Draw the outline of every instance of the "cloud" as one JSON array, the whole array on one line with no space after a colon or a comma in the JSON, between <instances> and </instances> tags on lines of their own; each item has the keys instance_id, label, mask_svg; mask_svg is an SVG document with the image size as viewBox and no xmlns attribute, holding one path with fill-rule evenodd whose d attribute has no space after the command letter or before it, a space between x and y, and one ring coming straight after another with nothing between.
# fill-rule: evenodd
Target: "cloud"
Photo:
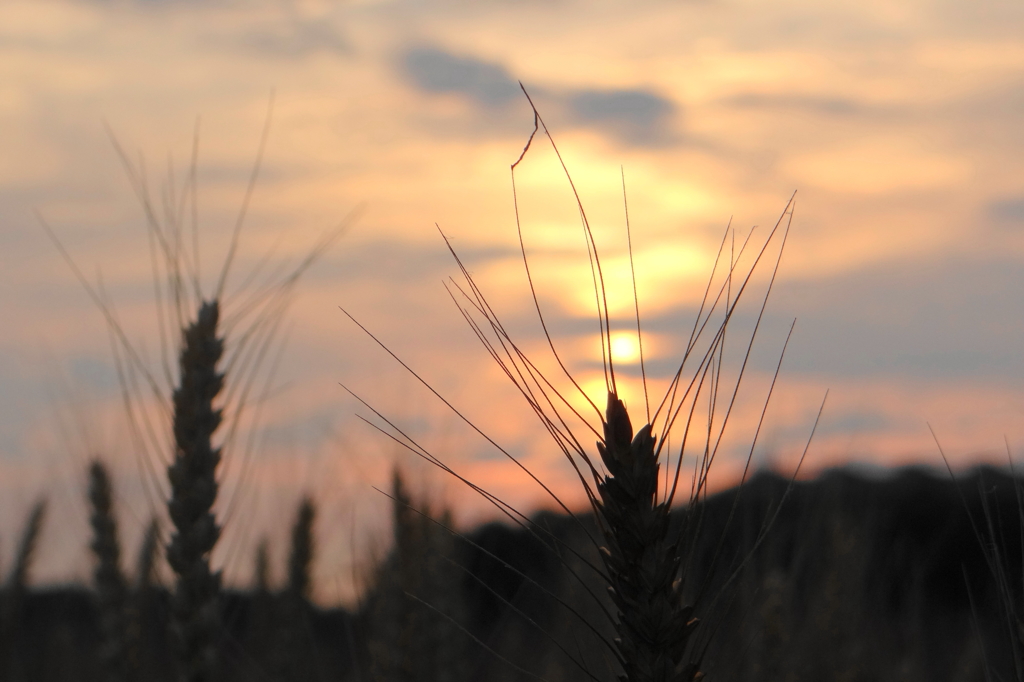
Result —
<instances>
[{"instance_id":1,"label":"cloud","mask_svg":"<svg viewBox=\"0 0 1024 682\"><path fill-rule=\"evenodd\" d=\"M1014 197L1005 199L997 200L990 203L987 211L990 217L1001 222L1024 222L1024 197Z\"/></svg>"},{"instance_id":2,"label":"cloud","mask_svg":"<svg viewBox=\"0 0 1024 682\"><path fill-rule=\"evenodd\" d=\"M665 141L669 134L668 124L677 110L675 105L669 100L650 91L637 89L611 89L607 90L583 90L568 96L568 105L573 118L579 123L593 125L609 129L622 139L637 144L649 144Z\"/></svg>"},{"instance_id":3,"label":"cloud","mask_svg":"<svg viewBox=\"0 0 1024 682\"><path fill-rule=\"evenodd\" d=\"M422 91L435 94L455 93L465 96L477 104L486 107L499 107L520 96L520 89L517 82L502 65L450 54L437 48L421 47L408 50L402 58L403 69L415 86Z\"/></svg>"},{"instance_id":4,"label":"cloud","mask_svg":"<svg viewBox=\"0 0 1024 682\"><path fill-rule=\"evenodd\" d=\"M1024 357L1019 350L1019 341L1024 333L1024 303L1016 293L1024 286L1024 275L1018 262L1008 259L947 260L938 262L897 262L810 283L790 283L781 287L774 306L799 317L796 351L791 356L794 368L812 371L830 371L857 376L866 374L936 378L983 377L998 381L1024 375Z\"/></svg>"},{"instance_id":5,"label":"cloud","mask_svg":"<svg viewBox=\"0 0 1024 682\"><path fill-rule=\"evenodd\" d=\"M1020 353L1020 339L1024 338L1024 300L1016 293L1024 288L1024 273L1019 262L1009 258L969 260L907 261L882 264L852 272L809 280L777 282L759 333L758 366L769 366L794 317L798 321L784 361L784 372L837 377L898 377L934 380L977 378L997 382L1018 380L1024 376L1024 353ZM686 335L697 311L681 308L645 320L644 326L648 331ZM736 326L746 328L751 322L750 315L737 315Z\"/></svg>"},{"instance_id":6,"label":"cloud","mask_svg":"<svg viewBox=\"0 0 1024 682\"><path fill-rule=\"evenodd\" d=\"M670 124L678 109L673 102L654 92L642 89L576 89L566 88L556 89L531 86L530 93L561 112L570 125L596 128L623 142L630 144L647 145L665 143L673 138ZM403 72L416 88L428 94L455 94L464 97L476 105L493 111L523 97L518 82L504 65L471 57L455 55L435 47L418 47L408 51L400 58Z\"/></svg>"}]
</instances>

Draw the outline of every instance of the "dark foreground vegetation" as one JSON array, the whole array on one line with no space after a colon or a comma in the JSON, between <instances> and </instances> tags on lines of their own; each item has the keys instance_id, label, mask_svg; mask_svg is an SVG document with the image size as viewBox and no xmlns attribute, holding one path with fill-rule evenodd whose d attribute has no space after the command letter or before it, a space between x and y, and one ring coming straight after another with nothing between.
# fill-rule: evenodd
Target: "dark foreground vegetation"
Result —
<instances>
[{"instance_id":1,"label":"dark foreground vegetation","mask_svg":"<svg viewBox=\"0 0 1024 682\"><path fill-rule=\"evenodd\" d=\"M841 469L791 486L786 479L762 473L740 488L709 497L700 508L700 538L686 562L687 592L701 621L702 669L709 680L959 680L1015 679L1019 631L1015 604L1021 603L1021 516L1014 479L995 469L978 470L958 480L910 468L886 477L866 478ZM448 532L446 516L410 499L396 476L394 491L394 549L377 569L374 582L356 611L320 608L308 601L314 506L305 500L296 519L287 584L268 586L265 567L249 591L223 590L217 601L219 630L212 662L217 680L368 680L440 682L448 680L614 680L605 640L615 635L603 612L612 604L600 579L585 563L597 561L594 520L545 513L535 517L536 531L493 523L460 536ZM32 543L43 518L41 510L28 523L20 557L3 590L0 613L0 679L12 681L179 680L174 651L172 590L154 583L144 548L140 556L142 574L124 582L121 602L98 568L94 587L26 588ZM257 567L266 565L266 547L257 554ZM94 531L99 538L103 528L94 515Z\"/></svg>"}]
</instances>

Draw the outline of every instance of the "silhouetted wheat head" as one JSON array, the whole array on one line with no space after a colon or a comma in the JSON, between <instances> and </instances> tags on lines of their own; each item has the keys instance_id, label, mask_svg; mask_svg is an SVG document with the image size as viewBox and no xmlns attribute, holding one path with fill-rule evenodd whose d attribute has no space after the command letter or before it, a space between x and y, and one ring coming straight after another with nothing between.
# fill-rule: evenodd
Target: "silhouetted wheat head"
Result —
<instances>
[{"instance_id":1,"label":"silhouetted wheat head","mask_svg":"<svg viewBox=\"0 0 1024 682\"><path fill-rule=\"evenodd\" d=\"M217 368L225 346L218 334L219 307L217 300L203 302L196 320L185 329L180 359L180 383L173 393L174 406L173 425L175 456L167 474L172 489L167 508L175 529L167 548L167 560L177 576L173 596L171 628L180 649L180 679L190 682L204 682L214 679L216 668L216 651L219 633L219 606L220 574L210 571L209 557L221 532L211 509L217 495L216 469L221 457L220 449L213 446L211 437L221 422L221 410L214 407L214 402L224 385L224 376Z\"/></svg>"},{"instance_id":2,"label":"silhouetted wheat head","mask_svg":"<svg viewBox=\"0 0 1024 682\"><path fill-rule=\"evenodd\" d=\"M157 368L147 363L128 337L100 284L91 284L44 221L42 225L108 323L129 428L154 514L164 502L173 529L166 548L167 560L174 572L170 630L176 643L177 672L181 682L209 682L217 677L219 648L223 638L220 570L211 567L211 554L220 539L222 528L237 514L252 468L262 407L275 379L269 358L282 349L282 323L301 276L334 243L347 227L348 219L323 235L297 263L272 265L269 254L254 265L242 283L230 288L231 267L239 252L241 234L259 172L270 124L271 97L263 132L245 194L212 290L203 286L198 219L198 127L194 137L190 168L179 182L172 168L156 200L140 156L136 163L111 136L143 214L151 257L156 319L161 361ZM156 555L145 551L139 571L140 589L153 579ZM157 525L153 525L145 546L157 548ZM230 467L233 475L225 488L225 469ZM233 454L221 462L223 451ZM224 554L234 556L232 546Z\"/></svg>"},{"instance_id":3,"label":"silhouetted wheat head","mask_svg":"<svg viewBox=\"0 0 1024 682\"><path fill-rule=\"evenodd\" d=\"M315 536L316 504L312 497L306 495L299 501L291 531L291 541L287 564L287 581L282 597L281 608L273 631L275 655L268 668L275 678L288 682L302 682L314 676L316 652L313 644L312 627L310 619L311 607L310 599L313 586L312 571L316 550Z\"/></svg>"},{"instance_id":4,"label":"silhouetted wheat head","mask_svg":"<svg viewBox=\"0 0 1024 682\"><path fill-rule=\"evenodd\" d=\"M25 667L27 662L21 650L25 604L28 594L29 579L46 515L47 503L45 498L37 501L31 509L24 524L14 558L14 563L0 592L0 676L4 679L17 680L26 678Z\"/></svg>"},{"instance_id":5,"label":"silhouetted wheat head","mask_svg":"<svg viewBox=\"0 0 1024 682\"><path fill-rule=\"evenodd\" d=\"M47 505L46 499L40 499L35 503L26 519L15 554L14 563L8 576L6 586L9 591L19 593L24 591L27 587L29 577L35 556L44 521L46 517Z\"/></svg>"},{"instance_id":6,"label":"silhouetted wheat head","mask_svg":"<svg viewBox=\"0 0 1024 682\"><path fill-rule=\"evenodd\" d=\"M156 576L156 568L160 547L160 527L157 518L152 518L146 527L137 553L135 573L135 589L137 593L143 593L152 589Z\"/></svg>"},{"instance_id":7,"label":"silhouetted wheat head","mask_svg":"<svg viewBox=\"0 0 1024 682\"><path fill-rule=\"evenodd\" d=\"M207 682L215 678L223 625L220 621L220 572L211 568L210 557L225 525L238 510L257 444L260 413L276 377L268 359L281 350L282 322L301 276L347 228L349 220L324 233L300 261L271 268L270 254L255 265L242 282L231 289L229 281L269 132L272 97L256 157L213 290L203 286L197 204L198 126L193 140L191 166L180 183L171 169L157 201L150 187L144 164L133 160L111 134L112 141L144 215L151 257L156 326L159 334L160 364L155 368L146 362L124 330L101 285L90 283L43 219L42 225L107 322L129 427L154 514L164 501L173 527L165 552L175 576L170 627L177 645L178 673L182 682ZM141 588L152 579L155 554L143 551L139 575ZM154 524L144 546L155 548L158 541ZM225 467L233 466L232 486L224 490ZM222 463L222 452L232 454Z\"/></svg>"},{"instance_id":8,"label":"silhouetted wheat head","mask_svg":"<svg viewBox=\"0 0 1024 682\"><path fill-rule=\"evenodd\" d=\"M446 527L451 525L447 512L433 513L423 499L414 500L401 471L396 467L393 473L391 491L394 546L389 557L377 569L371 603L366 605L365 624L370 669L373 679L383 682L456 682L467 679L469 672L467 649L470 641L462 630L467 619L461 584L460 570L453 570L454 536Z\"/></svg>"},{"instance_id":9,"label":"silhouetted wheat head","mask_svg":"<svg viewBox=\"0 0 1024 682\"><path fill-rule=\"evenodd\" d=\"M113 507L113 493L109 475L105 466L100 460L94 460L90 466L88 494L91 510L92 540L90 546L95 559L93 577L98 609L100 642L98 656L104 679L113 682L125 679L128 643L127 600L128 596L127 583L121 567L121 549Z\"/></svg>"},{"instance_id":10,"label":"silhouetted wheat head","mask_svg":"<svg viewBox=\"0 0 1024 682\"><path fill-rule=\"evenodd\" d=\"M292 540L288 563L288 590L295 599L308 600L312 586L312 578L311 573L315 550L314 529L314 523L316 516L316 505L311 497L305 495L300 502L292 529Z\"/></svg>"},{"instance_id":11,"label":"silhouetted wheat head","mask_svg":"<svg viewBox=\"0 0 1024 682\"><path fill-rule=\"evenodd\" d=\"M134 583L128 602L126 618L126 664L130 679L140 679L144 676L145 646L146 642L144 625L147 615L153 612L156 593L156 567L162 552L159 521L154 516L145 528L136 555Z\"/></svg>"},{"instance_id":12,"label":"silhouetted wheat head","mask_svg":"<svg viewBox=\"0 0 1024 682\"><path fill-rule=\"evenodd\" d=\"M267 595L270 591L270 560L269 539L263 538L257 545L254 557L253 576L253 590L258 595Z\"/></svg>"},{"instance_id":13,"label":"silhouetted wheat head","mask_svg":"<svg viewBox=\"0 0 1024 682\"><path fill-rule=\"evenodd\" d=\"M670 506L667 501L658 502L659 464L650 425L644 426L635 436L624 403L609 392L604 429L604 441L596 444L607 472L597 485L601 500L595 505L606 544L601 550L609 580L609 592L618 611L616 643L624 671L624 679L639 682L656 681L689 681L700 678L696 663L683 663L690 637L698 623L691 606L685 606L679 572L681 567L680 546L669 539Z\"/></svg>"},{"instance_id":14,"label":"silhouetted wheat head","mask_svg":"<svg viewBox=\"0 0 1024 682\"><path fill-rule=\"evenodd\" d=\"M517 388L575 472L595 516L602 537L590 539L600 561L591 561L499 498L462 477L362 399L355 396L388 426L381 430L404 447L462 481L557 555L574 581L596 602L609 623L587 623L571 606L560 601L582 628L590 630L607 646L615 661L615 674L626 682L687 682L701 678L700 662L711 632L695 616L695 606L711 609L719 595L707 596L708 579L694 580L688 571L700 526L700 501L707 493L708 474L721 446L778 269L792 217L793 198L759 245L750 239L753 229L737 247L734 230L726 229L695 321L679 362L659 403L649 396L639 302L635 306L635 325L646 404L647 423L634 434L631 418L619 394L611 341L613 320L609 312L601 257L585 210L562 156L535 107L534 129L519 158L511 165L512 185L521 254L536 313L560 377L546 375L512 338L448 239L442 234L463 278L446 283L450 296L488 353ZM520 221L515 171L542 130L561 165L580 217L591 270L596 317L599 322L607 403L603 410L586 394L553 340L535 287ZM544 483L439 394L427 382L349 315L356 323L461 419L529 476L569 515L571 510ZM744 294L759 289L735 358L726 353L726 331L732 326ZM687 510L680 525L671 523L670 513L679 493L684 458L693 460ZM610 610L563 556L604 581L613 604ZM588 678L597 680L590 663L554 642ZM784 344L760 413L762 422L781 364ZM633 264L628 207L625 214L631 268ZM583 443L588 435L597 441L597 456ZM760 421L749 448L747 467L761 426ZM609 639L600 632L608 624L617 635ZM754 275L766 266L771 270L758 280ZM573 405L585 403L583 412Z\"/></svg>"}]
</instances>

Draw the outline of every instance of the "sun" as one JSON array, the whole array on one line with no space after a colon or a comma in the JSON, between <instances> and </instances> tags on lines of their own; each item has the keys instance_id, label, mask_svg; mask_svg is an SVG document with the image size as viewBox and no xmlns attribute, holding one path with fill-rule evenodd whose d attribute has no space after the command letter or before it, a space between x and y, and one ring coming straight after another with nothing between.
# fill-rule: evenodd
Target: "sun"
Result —
<instances>
[{"instance_id":1,"label":"sun","mask_svg":"<svg viewBox=\"0 0 1024 682\"><path fill-rule=\"evenodd\" d=\"M610 342L612 358L615 363L620 364L634 364L640 362L640 347L635 332L622 332L612 332Z\"/></svg>"}]
</instances>

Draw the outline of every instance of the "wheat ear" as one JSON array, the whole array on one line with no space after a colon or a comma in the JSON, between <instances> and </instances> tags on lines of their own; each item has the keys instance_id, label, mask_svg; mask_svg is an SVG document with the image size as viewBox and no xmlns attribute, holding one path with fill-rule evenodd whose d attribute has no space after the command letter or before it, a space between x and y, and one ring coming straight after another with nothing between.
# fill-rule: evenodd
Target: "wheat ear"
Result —
<instances>
[{"instance_id":1,"label":"wheat ear","mask_svg":"<svg viewBox=\"0 0 1024 682\"><path fill-rule=\"evenodd\" d=\"M126 677L131 680L144 680L144 668L146 637L146 617L153 610L154 586L159 549L160 529L158 521L154 516L147 525L137 551L134 580L131 591L127 596L125 604L125 663Z\"/></svg>"},{"instance_id":2,"label":"wheat ear","mask_svg":"<svg viewBox=\"0 0 1024 682\"><path fill-rule=\"evenodd\" d=\"M0 592L0 679L9 680L27 679L23 650L24 638L22 631L24 620L24 605L29 575L46 512L46 502L43 498L33 506L24 526L13 565L5 586Z\"/></svg>"},{"instance_id":3,"label":"wheat ear","mask_svg":"<svg viewBox=\"0 0 1024 682\"><path fill-rule=\"evenodd\" d=\"M91 508L90 522L93 536L90 547L95 558L94 584L98 606L100 643L98 653L103 679L114 682L125 678L126 644L126 609L127 583L121 568L121 551L116 522L113 512L112 487L107 469L98 459L90 464L88 495Z\"/></svg>"},{"instance_id":4,"label":"wheat ear","mask_svg":"<svg viewBox=\"0 0 1024 682\"><path fill-rule=\"evenodd\" d=\"M308 600L312 584L311 577L311 570L315 547L313 533L316 510L313 500L309 497L304 497L299 505L295 523L292 530L292 540L288 570L288 590L293 597Z\"/></svg>"},{"instance_id":5,"label":"wheat ear","mask_svg":"<svg viewBox=\"0 0 1024 682\"><path fill-rule=\"evenodd\" d=\"M269 541L264 537L257 546L254 558L254 570L253 574L254 590L257 594L262 595L269 594L270 588L270 570Z\"/></svg>"},{"instance_id":6,"label":"wheat ear","mask_svg":"<svg viewBox=\"0 0 1024 682\"><path fill-rule=\"evenodd\" d=\"M703 677L694 663L683 663L688 641L697 624L692 607L683 605L679 576L680 564L678 545L669 539L670 507L666 501L656 502L660 467L650 424L645 426L634 436L629 416L623 402L613 393L609 393L604 426L604 442L596 444L608 473L597 484L601 502L596 504L606 545L601 552L607 571L610 594L618 611L616 622L617 636L615 643L624 672L621 679L630 682L689 682Z\"/></svg>"},{"instance_id":7,"label":"wheat ear","mask_svg":"<svg viewBox=\"0 0 1024 682\"><path fill-rule=\"evenodd\" d=\"M212 511L218 488L215 472L221 457L220 449L212 446L212 435L221 422L222 414L213 404L224 383L224 376L216 369L224 348L223 339L218 336L219 307L217 299L202 303L196 320L184 330L180 360L180 384L173 393L173 430L176 456L167 471L172 493L167 507L175 529L167 548L167 559L177 578L172 601L171 627L177 646L180 682L210 682L215 678L217 662L217 637L219 630L219 608L220 574L210 571L209 556L219 537L220 530Z\"/></svg>"},{"instance_id":8,"label":"wheat ear","mask_svg":"<svg viewBox=\"0 0 1024 682\"><path fill-rule=\"evenodd\" d=\"M160 537L160 529L158 520L154 517L150 521L146 528L136 556L135 583L136 591L142 593L152 588L156 579L156 566L158 557Z\"/></svg>"},{"instance_id":9,"label":"wheat ear","mask_svg":"<svg viewBox=\"0 0 1024 682\"><path fill-rule=\"evenodd\" d=\"M27 588L28 578L46 513L47 504L45 499L38 501L33 507L25 523L19 543L14 565L8 578L8 590L19 593Z\"/></svg>"},{"instance_id":10,"label":"wheat ear","mask_svg":"<svg viewBox=\"0 0 1024 682\"><path fill-rule=\"evenodd\" d=\"M309 599L312 588L311 570L315 553L314 528L317 507L311 497L306 496L300 501L291 531L291 545L288 560L288 577L276 623L273 644L276 655L270 668L282 682L307 682L315 677L315 664L316 654L312 644L312 635L310 627L310 604Z\"/></svg>"}]
</instances>

